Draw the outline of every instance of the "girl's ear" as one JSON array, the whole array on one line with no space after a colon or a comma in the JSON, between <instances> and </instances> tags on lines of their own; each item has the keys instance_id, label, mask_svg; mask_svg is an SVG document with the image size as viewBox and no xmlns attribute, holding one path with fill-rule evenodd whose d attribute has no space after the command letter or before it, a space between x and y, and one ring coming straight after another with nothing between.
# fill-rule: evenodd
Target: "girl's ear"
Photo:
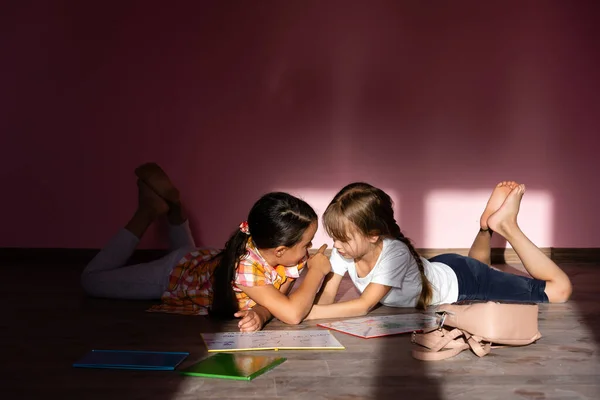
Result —
<instances>
[{"instance_id":1,"label":"girl's ear","mask_svg":"<svg viewBox=\"0 0 600 400\"><path fill-rule=\"evenodd\" d=\"M373 244L377 243L380 239L380 236L378 235L371 235L367 236L369 242Z\"/></svg>"},{"instance_id":2,"label":"girl's ear","mask_svg":"<svg viewBox=\"0 0 600 400\"><path fill-rule=\"evenodd\" d=\"M287 247L285 246L279 246L274 249L274 253L277 257L281 257L285 252L287 249Z\"/></svg>"}]
</instances>

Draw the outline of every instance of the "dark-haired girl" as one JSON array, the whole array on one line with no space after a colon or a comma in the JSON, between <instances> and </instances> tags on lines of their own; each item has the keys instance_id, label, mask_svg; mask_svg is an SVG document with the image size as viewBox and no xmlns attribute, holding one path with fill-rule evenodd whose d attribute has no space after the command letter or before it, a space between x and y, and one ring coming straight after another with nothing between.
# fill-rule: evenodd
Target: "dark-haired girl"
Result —
<instances>
[{"instance_id":1,"label":"dark-haired girl","mask_svg":"<svg viewBox=\"0 0 600 400\"><path fill-rule=\"evenodd\" d=\"M179 193L166 174L157 164L149 163L137 168L139 203L136 212L126 226L117 233L86 267L81 276L82 287L91 296L122 299L162 299L162 304L154 306L148 311L201 315L208 314L216 318L240 318L239 327L241 331L258 331L273 316L288 324L299 324L308 313L323 279L330 271L330 262L324 254L325 245L309 259L307 253L318 226L318 216L306 202L289 194L281 192L268 193L259 199L250 210L247 221L242 222L232 235L222 250L196 248L187 220L182 208ZM162 258L148 263L133 265L125 265L146 230L157 217L164 214L168 217L171 252ZM289 294L292 284L304 266L309 267L302 284L293 293Z\"/></svg>"}]
</instances>

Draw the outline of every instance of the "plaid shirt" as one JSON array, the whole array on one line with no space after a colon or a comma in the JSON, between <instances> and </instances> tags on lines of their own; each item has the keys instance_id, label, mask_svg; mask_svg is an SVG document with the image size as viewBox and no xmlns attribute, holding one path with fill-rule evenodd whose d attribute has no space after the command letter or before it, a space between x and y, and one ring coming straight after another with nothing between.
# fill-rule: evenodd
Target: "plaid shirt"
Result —
<instances>
[{"instance_id":1,"label":"plaid shirt","mask_svg":"<svg viewBox=\"0 0 600 400\"><path fill-rule=\"evenodd\" d=\"M221 257L216 257L220 251L215 249L198 249L184 256L173 270L169 278L169 286L162 296L162 304L153 306L146 311L153 312L161 312L191 315L206 315L208 308L212 303L213 297L213 273ZM257 304L242 291L241 287L273 285L277 290L290 279L295 279L299 277L299 271L305 266L306 258L302 260L300 264L290 267L279 265L275 267L270 266L259 253L250 237L246 246L246 254L240 261L237 267L233 284L233 289L237 299L240 310L248 310Z\"/></svg>"}]
</instances>

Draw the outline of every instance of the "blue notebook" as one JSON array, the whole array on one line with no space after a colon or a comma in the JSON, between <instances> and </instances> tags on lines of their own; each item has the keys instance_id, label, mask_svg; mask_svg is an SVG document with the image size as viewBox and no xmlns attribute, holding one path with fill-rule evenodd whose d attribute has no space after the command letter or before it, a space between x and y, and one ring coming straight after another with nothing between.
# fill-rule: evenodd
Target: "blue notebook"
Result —
<instances>
[{"instance_id":1,"label":"blue notebook","mask_svg":"<svg viewBox=\"0 0 600 400\"><path fill-rule=\"evenodd\" d=\"M190 354L187 352L166 352L144 351L112 350L92 350L79 360L73 364L73 367L86 368L99 368L120 369L141 370L164 371L172 371Z\"/></svg>"}]
</instances>

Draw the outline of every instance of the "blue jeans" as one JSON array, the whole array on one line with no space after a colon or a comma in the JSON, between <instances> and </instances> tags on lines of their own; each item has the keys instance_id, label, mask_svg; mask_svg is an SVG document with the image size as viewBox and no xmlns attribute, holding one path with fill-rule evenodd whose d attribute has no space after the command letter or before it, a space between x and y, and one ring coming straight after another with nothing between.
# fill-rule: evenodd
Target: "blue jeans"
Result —
<instances>
[{"instance_id":1,"label":"blue jeans","mask_svg":"<svg viewBox=\"0 0 600 400\"><path fill-rule=\"evenodd\" d=\"M456 274L458 279L459 293L458 301L471 300L490 300L524 302L547 303L549 299L545 293L546 281L512 274L496 270L475 259L457 254L441 254L430 259L431 262L440 262L449 266Z\"/></svg>"}]
</instances>

